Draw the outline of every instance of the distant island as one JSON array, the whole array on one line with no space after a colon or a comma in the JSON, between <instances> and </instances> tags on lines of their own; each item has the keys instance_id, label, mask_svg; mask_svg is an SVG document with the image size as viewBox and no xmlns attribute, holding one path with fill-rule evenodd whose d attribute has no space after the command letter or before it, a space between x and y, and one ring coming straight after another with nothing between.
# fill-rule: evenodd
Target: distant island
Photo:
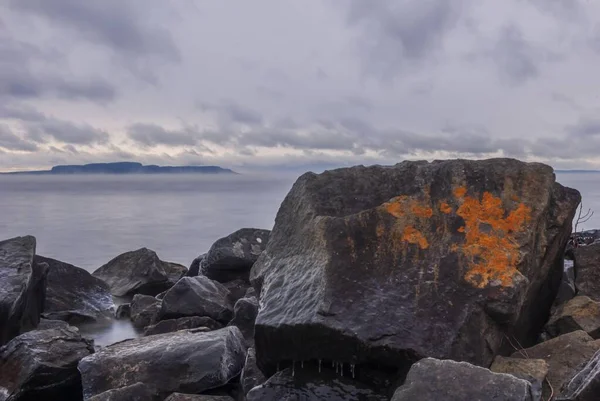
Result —
<instances>
[{"instance_id":1,"label":"distant island","mask_svg":"<svg viewBox=\"0 0 600 401\"><path fill-rule=\"evenodd\" d=\"M54 166L51 170L33 171L25 171L1 173L0 174L57 175L80 174L237 174L236 172L216 166L169 166L145 165L135 162L116 162L112 163L97 163L81 165L62 165Z\"/></svg>"}]
</instances>

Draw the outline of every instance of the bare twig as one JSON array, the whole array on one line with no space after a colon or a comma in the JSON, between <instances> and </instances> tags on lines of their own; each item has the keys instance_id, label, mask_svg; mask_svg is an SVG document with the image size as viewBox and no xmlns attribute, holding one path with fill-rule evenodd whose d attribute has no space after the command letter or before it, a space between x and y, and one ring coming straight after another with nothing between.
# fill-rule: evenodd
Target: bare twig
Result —
<instances>
[{"instance_id":1,"label":"bare twig","mask_svg":"<svg viewBox=\"0 0 600 401\"><path fill-rule=\"evenodd\" d=\"M509 337L505 335L504 337L508 340L509 344L513 347L513 349L521 354L521 356L525 358L525 359L529 359L529 357L527 353L522 347L520 348L518 348L514 345Z\"/></svg>"},{"instance_id":2,"label":"bare twig","mask_svg":"<svg viewBox=\"0 0 600 401\"><path fill-rule=\"evenodd\" d=\"M547 401L552 401L554 395L554 391L553 387L547 377L545 379L548 384L549 388L550 386L551 393Z\"/></svg>"}]
</instances>

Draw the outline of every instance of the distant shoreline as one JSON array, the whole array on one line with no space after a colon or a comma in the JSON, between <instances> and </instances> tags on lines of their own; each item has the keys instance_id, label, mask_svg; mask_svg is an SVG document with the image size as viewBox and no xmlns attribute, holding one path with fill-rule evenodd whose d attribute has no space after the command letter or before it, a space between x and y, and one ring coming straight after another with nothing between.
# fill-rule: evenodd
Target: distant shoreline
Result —
<instances>
[{"instance_id":1,"label":"distant shoreline","mask_svg":"<svg viewBox=\"0 0 600 401\"><path fill-rule=\"evenodd\" d=\"M115 163L97 163L81 165L61 165L52 167L50 170L28 171L4 172L0 172L0 175L80 175L84 174L88 175L92 174L97 175L150 175L161 174L165 175L182 174L208 174L212 175L219 174L229 174L238 175L239 173L217 166L170 166L144 165L134 162L117 162Z\"/></svg>"}]
</instances>

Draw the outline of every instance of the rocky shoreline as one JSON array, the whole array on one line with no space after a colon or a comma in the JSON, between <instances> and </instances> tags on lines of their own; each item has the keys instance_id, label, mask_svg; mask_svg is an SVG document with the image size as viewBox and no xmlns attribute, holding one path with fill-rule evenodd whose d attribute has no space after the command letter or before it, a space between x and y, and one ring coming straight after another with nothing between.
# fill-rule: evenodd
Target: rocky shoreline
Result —
<instances>
[{"instance_id":1,"label":"rocky shoreline","mask_svg":"<svg viewBox=\"0 0 600 401\"><path fill-rule=\"evenodd\" d=\"M161 260L155 252L145 248L119 255L93 272L36 254L36 240L29 235L0 241L0 401L95 401L146 400L150 401L411 400L591 401L600 399L600 243L594 230L572 235L572 222L581 199L578 191L559 185L550 166L507 159L404 162L394 166L353 167L300 176L281 205L272 231L244 228L218 240L187 267ZM129 319L143 336L100 347L76 328L82 324L109 322L114 319ZM112 297L127 297L131 302L115 307Z\"/></svg>"}]
</instances>

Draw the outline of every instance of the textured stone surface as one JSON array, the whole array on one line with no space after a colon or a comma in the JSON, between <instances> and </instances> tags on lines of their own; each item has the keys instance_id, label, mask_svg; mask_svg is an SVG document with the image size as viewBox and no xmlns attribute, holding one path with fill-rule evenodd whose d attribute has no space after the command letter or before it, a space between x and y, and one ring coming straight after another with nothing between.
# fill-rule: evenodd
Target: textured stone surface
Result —
<instances>
[{"instance_id":1,"label":"textured stone surface","mask_svg":"<svg viewBox=\"0 0 600 401\"><path fill-rule=\"evenodd\" d=\"M231 234L216 241L212 246L200 264L201 272L208 277L219 282L228 282L239 278L247 281L252 266L269 242L270 231L266 230L251 228L243 228Z\"/></svg>"},{"instance_id":2,"label":"textured stone surface","mask_svg":"<svg viewBox=\"0 0 600 401\"><path fill-rule=\"evenodd\" d=\"M598 351L590 360L562 389L557 401L598 401L600 398L600 351Z\"/></svg>"},{"instance_id":3,"label":"textured stone surface","mask_svg":"<svg viewBox=\"0 0 600 401\"><path fill-rule=\"evenodd\" d=\"M600 338L600 304L586 296L578 296L561 305L555 310L546 326L546 332L553 337L579 330L587 332L592 338L596 339Z\"/></svg>"},{"instance_id":4,"label":"textured stone surface","mask_svg":"<svg viewBox=\"0 0 600 401\"><path fill-rule=\"evenodd\" d=\"M227 396L223 396L201 395L194 395L188 394L174 393L164 401L234 401L232 397Z\"/></svg>"},{"instance_id":5,"label":"textured stone surface","mask_svg":"<svg viewBox=\"0 0 600 401\"><path fill-rule=\"evenodd\" d=\"M224 287L228 289L230 293L229 298L234 305L239 299L243 298L250 287L250 284L246 281L239 279L223 283L222 283Z\"/></svg>"},{"instance_id":6,"label":"textured stone surface","mask_svg":"<svg viewBox=\"0 0 600 401\"><path fill-rule=\"evenodd\" d=\"M49 319L63 320L73 324L89 322L93 322L99 319L110 319L114 305L109 286L83 269L61 261L36 255L35 263L47 263L49 267L48 271L45 303L43 316Z\"/></svg>"},{"instance_id":7,"label":"textured stone surface","mask_svg":"<svg viewBox=\"0 0 600 401\"><path fill-rule=\"evenodd\" d=\"M235 326L209 332L194 332L194 330L184 330L176 332L139 338L125 341L103 348L80 362L79 367L82 377L84 396L88 398L112 389L128 386L139 382L152 384L163 398L174 392L195 393L222 386L241 373L245 359L246 353L241 332Z\"/></svg>"},{"instance_id":8,"label":"textured stone surface","mask_svg":"<svg viewBox=\"0 0 600 401\"><path fill-rule=\"evenodd\" d=\"M541 399L543 385L549 369L547 362L542 359L525 359L497 356L489 370L495 373L501 373L510 374L521 379L526 380L531 383L532 395L534 401Z\"/></svg>"},{"instance_id":9,"label":"textured stone surface","mask_svg":"<svg viewBox=\"0 0 600 401\"><path fill-rule=\"evenodd\" d=\"M13 238L0 242L0 345L5 344L21 333L36 327L39 322L44 305L46 282L48 266L43 264L36 264L34 260L36 245L36 239L31 236Z\"/></svg>"},{"instance_id":10,"label":"textured stone surface","mask_svg":"<svg viewBox=\"0 0 600 401\"><path fill-rule=\"evenodd\" d=\"M123 303L125 304L120 304L117 308L115 314L115 318L120 320L121 319L130 319L131 317L131 303Z\"/></svg>"},{"instance_id":11,"label":"textured stone surface","mask_svg":"<svg viewBox=\"0 0 600 401\"><path fill-rule=\"evenodd\" d=\"M204 327L209 331L219 329L223 327L221 324L208 317L200 317L194 316L192 317L187 317L176 319L163 320L154 325L147 327L144 333L147 337L149 335L162 334L187 329L192 329Z\"/></svg>"},{"instance_id":12,"label":"textured stone surface","mask_svg":"<svg viewBox=\"0 0 600 401\"><path fill-rule=\"evenodd\" d=\"M253 388L264 383L267 379L257 366L256 354L254 348L249 348L247 352L246 360L240 378L243 394L247 394Z\"/></svg>"},{"instance_id":13,"label":"textured stone surface","mask_svg":"<svg viewBox=\"0 0 600 401\"><path fill-rule=\"evenodd\" d=\"M319 401L323 400L334 401L363 400L368 401L386 401L390 398L354 381L349 378L340 376L324 371L319 374L311 371L298 368L293 372L291 368L285 369L277 373L264 383L252 389L247 395L247 401L282 401L286 400Z\"/></svg>"},{"instance_id":14,"label":"textured stone surface","mask_svg":"<svg viewBox=\"0 0 600 401\"><path fill-rule=\"evenodd\" d=\"M162 320L182 317L195 316L206 316L218 321L226 323L233 317L233 304L229 298L230 293L223 285L204 276L199 276L195 277L184 277L165 294L163 299L160 311L160 319Z\"/></svg>"},{"instance_id":15,"label":"textured stone surface","mask_svg":"<svg viewBox=\"0 0 600 401\"><path fill-rule=\"evenodd\" d=\"M200 265L202 261L206 256L206 254L202 254L194 259L190 265L187 272L186 271L186 276L190 277L194 277L199 275L200 269Z\"/></svg>"},{"instance_id":16,"label":"textured stone surface","mask_svg":"<svg viewBox=\"0 0 600 401\"><path fill-rule=\"evenodd\" d=\"M186 267L173 263L167 262L160 260L155 252L146 248L142 248L137 250L121 254L93 272L94 276L106 282L109 286L113 295L118 296L123 296L137 294L142 294L154 296L172 287L187 271Z\"/></svg>"},{"instance_id":17,"label":"textured stone surface","mask_svg":"<svg viewBox=\"0 0 600 401\"><path fill-rule=\"evenodd\" d=\"M158 317L160 309L161 301L151 296L136 294L132 300L130 308L130 318L135 328L144 328L154 324L158 321Z\"/></svg>"},{"instance_id":18,"label":"textured stone surface","mask_svg":"<svg viewBox=\"0 0 600 401\"><path fill-rule=\"evenodd\" d=\"M494 373L487 369L479 367L463 362L457 362L449 360L438 360L430 358L426 358L413 365L408 374L405 384L398 389L393 396L392 401L468 401L484 400L505 401L533 401L529 382L507 374Z\"/></svg>"},{"instance_id":19,"label":"textured stone surface","mask_svg":"<svg viewBox=\"0 0 600 401\"><path fill-rule=\"evenodd\" d=\"M0 349L0 400L21 401L78 401L82 399L81 379L77 369L78 362L84 357L90 355L93 351L92 343L82 338L77 330L71 327L65 327L43 330L35 330L18 336Z\"/></svg>"},{"instance_id":20,"label":"textured stone surface","mask_svg":"<svg viewBox=\"0 0 600 401\"><path fill-rule=\"evenodd\" d=\"M254 297L249 298L242 298L235 303L234 310L234 316L229 324L238 327L243 334L247 345L252 346L254 342L254 335L255 321L258 311L258 300Z\"/></svg>"},{"instance_id":21,"label":"textured stone surface","mask_svg":"<svg viewBox=\"0 0 600 401\"><path fill-rule=\"evenodd\" d=\"M88 401L162 401L163 398L157 396L155 390L149 385L142 383L135 383L135 384L117 389L107 391L88 399Z\"/></svg>"},{"instance_id":22,"label":"textured stone surface","mask_svg":"<svg viewBox=\"0 0 600 401\"><path fill-rule=\"evenodd\" d=\"M516 352L511 356L515 358L532 359L542 359L546 361L548 365L548 372L547 379L554 390L555 397L561 388L573 378L579 371L594 355L600 347L600 341L594 341L588 334L583 331L576 331L552 339L527 349ZM548 399L552 391L548 385L544 382L543 393L543 398Z\"/></svg>"},{"instance_id":23,"label":"textured stone surface","mask_svg":"<svg viewBox=\"0 0 600 401\"><path fill-rule=\"evenodd\" d=\"M544 165L505 159L479 161L404 162L392 167L358 167L334 170L319 174L308 173L299 178L281 205L267 248L252 268L251 281L261 292L259 313L256 321L255 338L259 366L272 370L279 361L321 359L360 364L372 362L395 366L426 356L468 361L481 366L489 366L501 347L505 334L513 335L524 347L533 344L547 319L561 280L563 252L571 231L571 222L580 198L579 192L557 185L552 169Z\"/></svg>"},{"instance_id":24,"label":"textured stone surface","mask_svg":"<svg viewBox=\"0 0 600 401\"><path fill-rule=\"evenodd\" d=\"M595 243L593 244L576 248L574 252L575 256L575 282L577 290L577 295L583 296L587 296L596 301L600 301L600 243Z\"/></svg>"}]
</instances>

